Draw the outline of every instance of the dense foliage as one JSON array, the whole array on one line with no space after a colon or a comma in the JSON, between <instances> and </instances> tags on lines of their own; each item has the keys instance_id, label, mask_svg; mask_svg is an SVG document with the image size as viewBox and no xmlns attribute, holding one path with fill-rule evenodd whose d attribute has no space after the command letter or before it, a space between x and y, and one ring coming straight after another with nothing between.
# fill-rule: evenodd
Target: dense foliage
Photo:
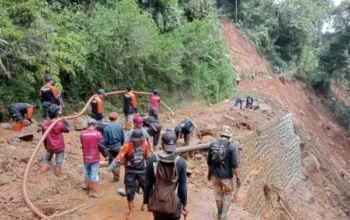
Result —
<instances>
[{"instance_id":1,"label":"dense foliage","mask_svg":"<svg viewBox=\"0 0 350 220\"><path fill-rule=\"evenodd\" d=\"M340 101L329 92L330 82L332 80L347 84L349 87L350 79L350 0L344 0L341 4L332 11L333 32L325 34L322 39L323 49L319 57L319 65L316 71L315 70L317 78L314 87L327 96L331 107L337 116L341 119L341 123L350 131L350 107Z\"/></svg>"},{"instance_id":2,"label":"dense foliage","mask_svg":"<svg viewBox=\"0 0 350 220\"><path fill-rule=\"evenodd\" d=\"M64 91L66 101L77 104L84 101L101 86L108 91L125 89L126 85L132 85L137 90L151 91L154 87L160 89L164 98L168 95L177 96L177 101L190 97L198 97L214 103L228 96L233 89L234 75L226 53L226 47L219 35L219 24L212 4L192 0L180 3L169 1L165 2L121 0L77 0L73 1L63 0L30 0L14 1L8 0L0 2L0 89L1 103L38 101L38 92L46 75L53 76L59 89Z\"/></svg>"},{"instance_id":3,"label":"dense foliage","mask_svg":"<svg viewBox=\"0 0 350 220\"><path fill-rule=\"evenodd\" d=\"M237 1L237 25L241 27L251 41L256 44L262 53L271 61L274 66L278 66L286 72L291 71L299 78L308 81L313 80L314 76L313 72L318 64L318 55L323 25L331 8L330 0L286 0L282 1L268 0L260 0L262 1L250 0L242 1L240 0L219 0L222 13L234 20L236 16L235 1Z\"/></svg>"},{"instance_id":4,"label":"dense foliage","mask_svg":"<svg viewBox=\"0 0 350 220\"><path fill-rule=\"evenodd\" d=\"M282 73L303 80L311 87L315 88L328 98L327 102L344 124L344 125L350 129L350 107L338 101L339 100L330 93L330 84L331 80L349 83L350 77L350 0L343 0L339 6L335 7L331 0L285 0L281 1L269 0L217 0L219 9L223 15L228 17L235 22L237 26L240 26L250 40L257 45L260 51L271 61L273 66L278 66L282 69ZM331 27L331 33L323 31L326 25Z\"/></svg>"}]
</instances>

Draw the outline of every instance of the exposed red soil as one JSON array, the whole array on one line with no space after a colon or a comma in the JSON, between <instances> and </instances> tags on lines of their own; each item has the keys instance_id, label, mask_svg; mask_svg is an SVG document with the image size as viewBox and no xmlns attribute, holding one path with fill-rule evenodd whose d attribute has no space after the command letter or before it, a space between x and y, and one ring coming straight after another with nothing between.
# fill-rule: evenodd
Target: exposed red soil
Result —
<instances>
[{"instance_id":1,"label":"exposed red soil","mask_svg":"<svg viewBox=\"0 0 350 220\"><path fill-rule=\"evenodd\" d=\"M35 159L35 163L31 172L28 184L28 191L31 199L47 216L73 208L82 204L87 204L83 208L71 214L62 217L62 219L102 219L110 216L117 219L123 219L127 210L126 198L117 195L117 189L124 187L123 181L116 183L110 183L111 175L100 181L98 190L104 194L103 199L89 199L84 191L74 188L75 184L83 182L82 161L79 136L80 132L73 131L65 135L66 149L62 178L58 179L53 175L53 170L44 175L40 174L40 167L44 153L43 147ZM23 172L36 143L41 136L40 132L35 134L35 140L31 142L25 142L8 135L0 146L0 172L2 184L0 194L0 201L3 205L0 214L5 219L36 219L34 215L24 203L21 192ZM211 107L195 106L189 109L178 111L174 118L162 114L161 118L165 128L175 127L184 117L189 117L202 129L211 129L225 124L233 127L237 137L243 136L248 132L267 121L279 116L283 113L276 109L268 113L257 110L241 110L233 109L233 101L228 101ZM207 168L205 158L205 153L197 153L193 155L186 154L189 169L192 174L188 179L189 206L192 212L187 219L191 220L204 219L215 219L215 199L212 184L208 182L205 175ZM238 219L256 219L237 205L233 205L230 214ZM150 213L141 213L137 210L135 220L152 220ZM193 138L191 143L208 142L216 137L207 136L200 140ZM138 210L141 204L142 195L136 195L136 206ZM25 129L38 132L37 125ZM243 117L249 126L240 125Z\"/></svg>"},{"instance_id":2,"label":"exposed red soil","mask_svg":"<svg viewBox=\"0 0 350 220\"><path fill-rule=\"evenodd\" d=\"M260 74L271 73L271 68L270 63L264 57L260 55L255 45L251 44L237 28L228 21L223 20L221 21L222 27L221 34L226 42L230 50L230 60L234 65L234 69L241 75L246 75L250 73Z\"/></svg>"},{"instance_id":3,"label":"exposed red soil","mask_svg":"<svg viewBox=\"0 0 350 220\"><path fill-rule=\"evenodd\" d=\"M276 76L256 79L252 82L244 79L240 84L238 88L242 93L259 96L263 96L277 102L281 103L283 109L287 110L292 113L296 131L303 142L302 151L302 159L311 154L315 156L320 164L320 168L314 173L309 173L306 182L297 183L289 192L289 199L293 208L298 211L300 217L307 219L350 219L349 215L350 199L349 189L350 185L350 134L344 130L333 115L331 111L323 104L322 99L318 97L303 83L297 81L284 84ZM305 199L307 194L311 194L311 198Z\"/></svg>"}]
</instances>

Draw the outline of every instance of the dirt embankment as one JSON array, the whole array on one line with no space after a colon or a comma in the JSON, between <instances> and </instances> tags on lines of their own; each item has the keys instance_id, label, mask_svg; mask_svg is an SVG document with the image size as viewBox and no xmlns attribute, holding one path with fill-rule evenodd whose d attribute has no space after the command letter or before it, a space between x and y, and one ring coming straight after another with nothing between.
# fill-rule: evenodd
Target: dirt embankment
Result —
<instances>
[{"instance_id":1,"label":"dirt embankment","mask_svg":"<svg viewBox=\"0 0 350 220\"><path fill-rule=\"evenodd\" d=\"M236 27L226 20L221 20L222 27L221 34L226 42L229 48L230 52L230 59L234 66L235 71L243 78L247 77L249 73L254 73L257 75L263 74L267 74L271 72L270 62L265 59L258 51L255 45L252 45L245 37Z\"/></svg>"},{"instance_id":2,"label":"dirt embankment","mask_svg":"<svg viewBox=\"0 0 350 220\"><path fill-rule=\"evenodd\" d=\"M309 90L306 85L300 82L288 82L284 84L276 77L258 78L253 82L246 80L242 81L238 89L243 93L255 96L263 96L281 104L281 108L292 113L295 125L296 132L300 137L303 142L301 146L303 163L304 167L308 173L307 181L298 182L289 192L290 194L288 198L294 210L298 210L299 216L308 219L350 219L349 211L350 203L350 196L349 192L350 186L350 134L343 129L337 122L337 119L333 117L332 112L322 103L321 99Z\"/></svg>"}]
</instances>

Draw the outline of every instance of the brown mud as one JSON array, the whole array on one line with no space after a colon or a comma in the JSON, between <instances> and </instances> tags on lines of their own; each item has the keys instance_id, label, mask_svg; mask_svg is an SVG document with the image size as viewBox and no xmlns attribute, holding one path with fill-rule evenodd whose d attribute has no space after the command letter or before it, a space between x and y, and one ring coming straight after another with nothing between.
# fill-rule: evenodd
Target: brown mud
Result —
<instances>
[{"instance_id":1,"label":"brown mud","mask_svg":"<svg viewBox=\"0 0 350 220\"><path fill-rule=\"evenodd\" d=\"M82 159L79 136L80 132L73 131L65 135L66 150L62 177L58 179L53 175L53 168L46 174L40 174L40 167L44 153L44 146L35 159L35 163L30 173L28 188L29 195L33 202L47 215L51 215L65 211L86 203L86 205L73 213L65 215L62 219L124 219L127 212L126 198L118 195L117 190L123 187L123 177L119 183L110 183L111 175L101 180L97 190L105 196L100 199L89 199L84 190L74 188L77 183L83 183ZM8 135L5 143L1 144L0 151L1 181L0 202L2 206L0 213L6 219L35 219L35 217L23 202L21 191L23 172L37 141L37 136L30 142L26 142ZM196 107L187 110L181 111L172 118L163 114L161 120L165 122L166 127L174 127L185 117L189 117L202 129L211 129L226 124L233 126L236 135L243 135L264 122L260 119L268 120L269 117L275 117L283 113L277 110L267 114L261 111L233 109L233 101L220 103L214 107ZM188 179L188 196L190 213L187 219L215 219L215 204L213 187L206 179L207 168L204 153L198 152L192 155L185 155L191 175ZM152 219L151 213L139 211L141 206L142 195L136 195L136 210L135 219L145 220ZM240 219L255 219L240 206L234 204L230 214ZM211 141L216 137L206 136L201 140L192 137L192 144ZM243 117L250 126L240 126ZM32 130L37 130L37 125L32 125ZM37 132L34 136L41 135Z\"/></svg>"}]
</instances>

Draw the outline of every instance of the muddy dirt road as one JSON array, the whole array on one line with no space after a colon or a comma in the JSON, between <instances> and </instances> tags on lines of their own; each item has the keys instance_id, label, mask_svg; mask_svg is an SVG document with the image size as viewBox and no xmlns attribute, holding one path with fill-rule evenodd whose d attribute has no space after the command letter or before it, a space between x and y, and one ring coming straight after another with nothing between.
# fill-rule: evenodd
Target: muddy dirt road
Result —
<instances>
[{"instance_id":1,"label":"muddy dirt road","mask_svg":"<svg viewBox=\"0 0 350 220\"><path fill-rule=\"evenodd\" d=\"M45 176L39 173L44 153L44 146L35 159L35 163L30 173L28 188L29 195L33 202L37 206L48 216L58 213L86 204L85 206L74 212L64 216L62 219L124 219L127 211L126 198L118 195L117 190L124 186L123 182L115 183L109 182L111 175L100 181L98 189L105 197L98 199L89 199L83 190L75 188L76 184L83 183L82 159L80 146L79 131L73 131L65 135L66 150L62 176L59 180L54 176L52 168ZM11 136L12 132L0 131L3 138L0 148L0 177L1 182L0 191L0 215L7 219L36 219L34 215L26 206L21 195L22 174L36 143L41 136L40 132L35 134L33 141L25 142ZM283 113L279 111L266 113L250 110L239 111L233 108L233 101L228 101L212 107L194 106L185 111L178 112L174 118L167 115L160 116L165 129L175 127L183 118L188 117L195 121L200 129L217 131L218 127L225 124L232 126L237 136L243 136L263 122ZM188 168L192 173L188 180L188 202L190 213L187 219L215 219L215 204L213 187L206 179L207 167L205 157L205 152L199 152L192 155L187 154L183 155L187 160ZM139 211L143 195L136 195L136 205L137 211L134 220L149 220L153 219L150 213ZM231 211L231 216L235 215L235 219L256 219L242 209L240 205L233 204ZM201 141L197 138L191 139L193 144L209 142L216 137L206 136ZM37 125L32 125L31 131L37 131ZM241 123L244 118L245 123Z\"/></svg>"}]
</instances>

